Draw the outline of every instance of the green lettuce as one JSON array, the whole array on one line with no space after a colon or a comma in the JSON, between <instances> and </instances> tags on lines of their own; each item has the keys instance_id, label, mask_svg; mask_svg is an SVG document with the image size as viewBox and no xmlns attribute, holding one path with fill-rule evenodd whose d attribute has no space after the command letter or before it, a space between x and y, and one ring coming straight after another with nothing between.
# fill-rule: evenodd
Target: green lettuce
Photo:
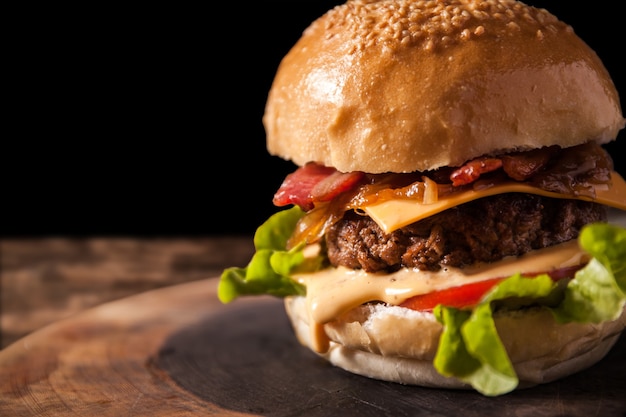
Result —
<instances>
[{"instance_id":1,"label":"green lettuce","mask_svg":"<svg viewBox=\"0 0 626 417\"><path fill-rule=\"evenodd\" d=\"M626 302L626 229L602 223L584 226L579 237L580 246L594 258L576 274L563 291L546 274L527 279L517 275L505 279L486 294L479 304L469 311L438 305L433 312L444 328L434 362L435 369L443 375L458 378L486 396L495 396L507 393L516 388L519 382L505 349L497 333L493 316L493 307L498 301L515 299L524 300L526 305L541 304L552 312L558 322L597 323L618 318ZM546 300L553 300L556 292L563 298L557 305L543 304Z\"/></svg>"},{"instance_id":2,"label":"green lettuce","mask_svg":"<svg viewBox=\"0 0 626 417\"><path fill-rule=\"evenodd\" d=\"M314 270L317 266L316 261L321 262L319 258L313 260L305 259L303 251L304 245L296 246L289 251L285 250L289 238L293 232L298 221L305 214L297 205L289 209L278 212L273 215L257 229L254 238L255 253L248 265L244 268L233 267L223 270L218 287L218 297L222 303L228 303L242 295L256 295L267 294L279 297L283 297L291 295L306 295L306 287L290 278L291 271L307 263L313 264L309 269Z\"/></svg>"},{"instance_id":3,"label":"green lettuce","mask_svg":"<svg viewBox=\"0 0 626 417\"><path fill-rule=\"evenodd\" d=\"M496 308L519 308L538 305L550 310L558 322L600 322L618 318L626 302L626 229L605 223L596 223L583 227L579 237L580 246L592 256L592 260L575 274L565 288L546 275L529 278L517 274L503 280L489 291L471 311L438 305L433 311L443 328L434 365L440 374L462 380L484 395L495 396L507 393L515 389L519 381L512 364L497 332L493 315ZM275 214L257 229L254 238L256 253L245 268L228 268L222 273L218 287L218 297L225 304L240 296L267 294L279 297L306 294L306 287L289 277L296 271L316 271L326 266L324 253L310 259L304 255L304 243L286 251L287 242L304 212L296 206Z\"/></svg>"}]
</instances>

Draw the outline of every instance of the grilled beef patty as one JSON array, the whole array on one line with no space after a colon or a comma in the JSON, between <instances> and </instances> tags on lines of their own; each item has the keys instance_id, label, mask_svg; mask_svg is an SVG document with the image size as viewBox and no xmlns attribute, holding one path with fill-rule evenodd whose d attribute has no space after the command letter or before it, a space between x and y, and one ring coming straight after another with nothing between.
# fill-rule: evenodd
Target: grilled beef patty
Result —
<instances>
[{"instance_id":1,"label":"grilled beef patty","mask_svg":"<svg viewBox=\"0 0 626 417\"><path fill-rule=\"evenodd\" d=\"M461 267L479 262L493 262L508 256L519 256L531 250L544 248L576 238L584 224L597 221L607 221L607 212L604 206L594 203L576 200L556 199L527 194L511 193L484 198L455 207L387 234L369 217L350 211L327 231L326 242L330 264L371 272L382 271L391 272L404 267L413 267L425 270L437 270L444 266Z\"/></svg>"}]
</instances>

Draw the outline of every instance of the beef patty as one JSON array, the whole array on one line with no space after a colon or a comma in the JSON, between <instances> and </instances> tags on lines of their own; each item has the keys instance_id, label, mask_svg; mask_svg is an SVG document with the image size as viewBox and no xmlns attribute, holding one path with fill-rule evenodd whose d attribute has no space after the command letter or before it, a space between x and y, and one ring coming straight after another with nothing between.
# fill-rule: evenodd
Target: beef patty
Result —
<instances>
[{"instance_id":1,"label":"beef patty","mask_svg":"<svg viewBox=\"0 0 626 417\"><path fill-rule=\"evenodd\" d=\"M607 212L604 206L594 203L575 200L555 199L528 194L512 193L484 198L455 207L387 234L370 217L350 211L326 232L326 243L331 264L369 272L384 271L391 272L404 267L413 267L425 270L437 270L444 266L461 267L479 262L493 262L508 256L519 256L531 250L544 248L576 238L584 224L596 221L607 221Z\"/></svg>"}]
</instances>

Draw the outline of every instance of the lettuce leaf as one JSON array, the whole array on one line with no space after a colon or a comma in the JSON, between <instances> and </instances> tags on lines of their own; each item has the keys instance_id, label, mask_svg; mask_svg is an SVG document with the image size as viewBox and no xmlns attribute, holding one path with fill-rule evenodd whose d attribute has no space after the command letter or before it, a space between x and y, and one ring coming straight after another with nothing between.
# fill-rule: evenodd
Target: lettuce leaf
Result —
<instances>
[{"instance_id":1,"label":"lettuce leaf","mask_svg":"<svg viewBox=\"0 0 626 417\"><path fill-rule=\"evenodd\" d=\"M548 299L551 294L557 290L557 284L546 274L531 278L524 278L519 273L504 280L487 293L478 305L471 311L438 305L434 311L435 316L444 326L434 364L439 373L445 376L455 377L469 384L484 395L491 396L497 395L514 390L519 382L511 362L497 332L493 316L492 302L514 298L533 303L535 299ZM471 363L472 367L468 370L465 362ZM461 355L454 353L463 351Z\"/></svg>"},{"instance_id":2,"label":"lettuce leaf","mask_svg":"<svg viewBox=\"0 0 626 417\"><path fill-rule=\"evenodd\" d=\"M303 285L290 278L291 271L307 262L311 263L310 269L317 268L321 259L306 260L303 251L304 245L298 246L289 251L285 250L287 243L298 221L305 214L297 205L289 209L278 212L273 215L257 229L254 238L255 254L245 268L232 267L224 270L219 280L217 295L221 302L228 303L243 295L256 295L267 294L279 297L284 297L290 295L306 295L306 289Z\"/></svg>"},{"instance_id":3,"label":"lettuce leaf","mask_svg":"<svg viewBox=\"0 0 626 417\"><path fill-rule=\"evenodd\" d=\"M593 257L587 266L577 274L575 279L568 285L563 302L553 311L557 319L561 322L573 321L598 323L603 321L616 319L621 312L625 303L626 295L626 230L607 224L595 224L582 230L579 239L581 247Z\"/></svg>"},{"instance_id":4,"label":"lettuce leaf","mask_svg":"<svg viewBox=\"0 0 626 417\"><path fill-rule=\"evenodd\" d=\"M435 369L444 376L455 377L469 384L483 395L494 396L505 394L515 389L519 382L507 353L497 333L493 316L493 302L512 299L523 300L528 305L535 304L539 301L554 300L553 293L563 291L546 274L527 279L518 274L503 280L483 297L480 303L469 312L441 305L435 307L434 314L443 326L443 331L434 363ZM626 302L625 286L626 280L626 229L599 223L585 226L581 232L579 240L582 248L594 256L589 264L577 272L564 290L562 301L555 306L545 305L559 322L599 322L618 318Z\"/></svg>"}]
</instances>

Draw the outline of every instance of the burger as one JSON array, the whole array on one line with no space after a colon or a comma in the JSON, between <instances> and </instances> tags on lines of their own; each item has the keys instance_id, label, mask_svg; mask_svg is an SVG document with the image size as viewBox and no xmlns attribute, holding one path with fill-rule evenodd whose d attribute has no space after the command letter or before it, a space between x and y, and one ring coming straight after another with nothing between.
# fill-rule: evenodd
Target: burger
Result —
<instances>
[{"instance_id":1,"label":"burger","mask_svg":"<svg viewBox=\"0 0 626 417\"><path fill-rule=\"evenodd\" d=\"M314 20L281 61L269 92L263 119L269 153L296 164L272 197L279 210L257 229L253 240L257 251L247 266L224 269L217 290L223 304L245 295L270 294L284 299L285 310L300 343L339 368L365 377L427 387L475 390L489 397L556 380L587 368L606 356L626 325L626 230L610 222L609 212L626 210L626 184L603 145L615 140L625 123L615 85L596 53L566 24L547 11L512 0L349 0Z\"/></svg>"}]
</instances>

